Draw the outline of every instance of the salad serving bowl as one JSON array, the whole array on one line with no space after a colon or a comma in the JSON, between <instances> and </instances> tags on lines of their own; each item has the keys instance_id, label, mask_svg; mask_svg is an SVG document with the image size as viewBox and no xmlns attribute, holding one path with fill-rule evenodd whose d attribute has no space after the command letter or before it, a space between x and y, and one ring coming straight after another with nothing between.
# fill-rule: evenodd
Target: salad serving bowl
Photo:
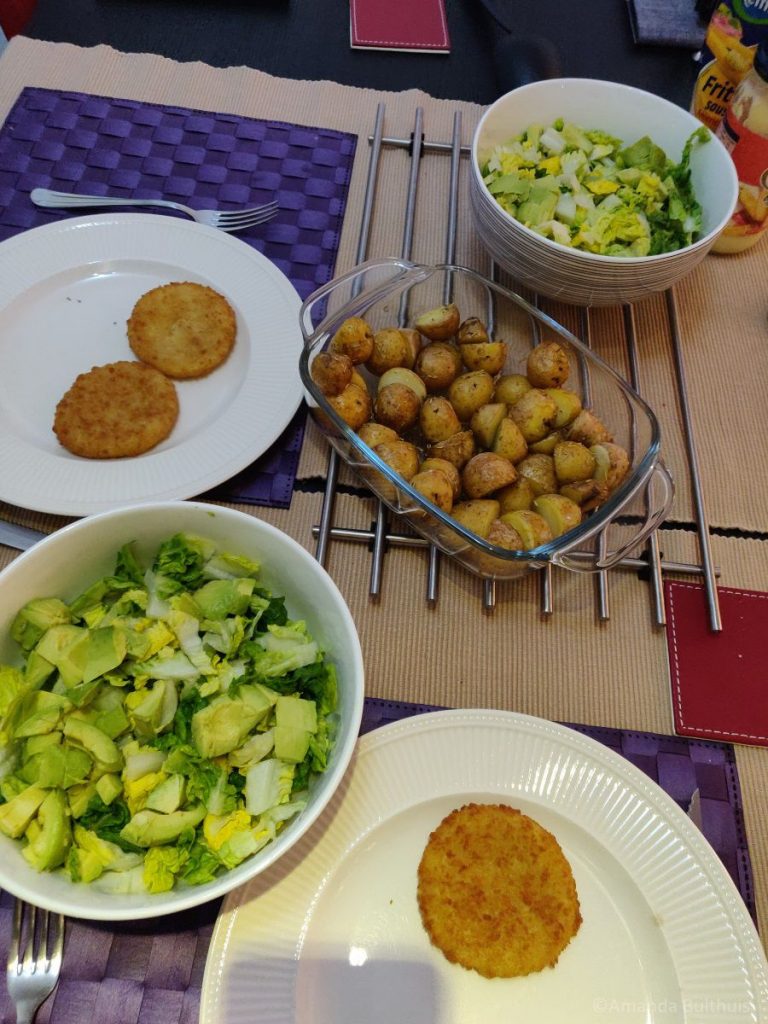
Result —
<instances>
[{"instance_id":1,"label":"salad serving bowl","mask_svg":"<svg viewBox=\"0 0 768 1024\"><path fill-rule=\"evenodd\" d=\"M660 456L660 431L656 416L642 398L610 367L565 328L508 289L470 269L448 265L426 266L392 258L369 261L320 288L304 302L301 313L305 347L300 359L300 373L311 413L330 443L361 480L407 525L477 576L502 580L513 579L550 563L576 571L597 571L613 566L661 523L671 504L674 487ZM311 375L314 358L327 349L335 333L349 316L363 317L373 331L395 324L406 327L420 314L450 300L456 303L463 318L478 317L488 326L490 336L507 342L507 358L502 374L523 373L533 342L555 340L568 352L571 371L566 387L579 393L584 405L595 411L629 453L630 471L608 500L573 529L531 550L508 550L486 541L433 504L400 476L339 416ZM621 514L632 512L634 527L622 525L619 539L609 537L608 529ZM378 381L359 366L371 394L375 394Z\"/></svg>"},{"instance_id":2,"label":"salad serving bowl","mask_svg":"<svg viewBox=\"0 0 768 1024\"><path fill-rule=\"evenodd\" d=\"M707 130L708 141L693 147L690 164L691 183L702 214L701 228L692 243L668 252L642 256L614 256L584 251L552 240L524 225L499 205L484 181L484 170L495 147L505 145L532 125L550 126L560 118L585 130L601 130L630 146L646 135L676 164L681 160L686 140L703 125L693 115L665 99L632 87L597 79L548 79L520 87L499 98L487 110L477 126L472 143L469 191L473 223L479 238L493 259L521 284L535 292L560 301L580 305L610 305L637 301L671 286L690 272L706 255L725 226L737 201L738 179L732 160L722 143Z\"/></svg>"},{"instance_id":3,"label":"salad serving bowl","mask_svg":"<svg viewBox=\"0 0 768 1024\"><path fill-rule=\"evenodd\" d=\"M22 855L21 842L0 834L0 885L13 894L46 909L85 919L116 920L148 918L167 914L207 902L240 885L279 859L312 825L341 782L357 740L363 705L363 666L359 639L350 613L334 582L306 550L280 530L246 513L200 502L171 502L140 505L110 511L80 520L58 531L17 558L0 575L0 664L21 665L20 649L9 633L17 611L31 599L56 596L69 603L93 583L114 572L117 551L131 541L137 556L146 558L160 543L181 532L207 539L219 550L259 562L259 585L276 597L283 596L289 619L305 621L309 632L336 671L338 693L335 737L325 771L312 777L305 807L266 845L228 871L200 885L177 884L169 892L104 892L94 883L73 882L63 870L36 872ZM0 773L9 772L8 747L0 752Z\"/></svg>"}]
</instances>

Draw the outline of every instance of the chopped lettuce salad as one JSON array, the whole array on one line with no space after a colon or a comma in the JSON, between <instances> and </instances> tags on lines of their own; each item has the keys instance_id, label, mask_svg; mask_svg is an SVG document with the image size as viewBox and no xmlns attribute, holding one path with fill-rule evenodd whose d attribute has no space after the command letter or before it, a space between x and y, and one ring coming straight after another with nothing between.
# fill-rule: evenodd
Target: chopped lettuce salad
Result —
<instances>
[{"instance_id":1,"label":"chopped lettuce salad","mask_svg":"<svg viewBox=\"0 0 768 1024\"><path fill-rule=\"evenodd\" d=\"M288 619L283 598L274 596L259 584L259 565L245 557L221 551L202 537L179 533L160 544L149 566L141 566L130 543L118 551L114 573L92 584L69 605L55 596L32 600L18 612L10 630L23 655L23 666L0 665L0 831L21 842L24 859L38 871L61 870L72 879L113 893L157 892L209 882L266 846L306 804L309 781L326 768L335 733L336 679L334 668L302 622Z\"/></svg>"},{"instance_id":2,"label":"chopped lettuce salad","mask_svg":"<svg viewBox=\"0 0 768 1024\"><path fill-rule=\"evenodd\" d=\"M482 171L486 185L500 206L525 226L558 243L592 253L611 256L634 257L670 252L688 245L697 239L702 229L702 213L690 181L690 160L693 147L710 141L710 131L703 125L688 138L679 164L674 164L647 135L629 146L602 131L584 129L560 119L549 126L532 125L509 142L496 148Z\"/></svg>"}]
</instances>

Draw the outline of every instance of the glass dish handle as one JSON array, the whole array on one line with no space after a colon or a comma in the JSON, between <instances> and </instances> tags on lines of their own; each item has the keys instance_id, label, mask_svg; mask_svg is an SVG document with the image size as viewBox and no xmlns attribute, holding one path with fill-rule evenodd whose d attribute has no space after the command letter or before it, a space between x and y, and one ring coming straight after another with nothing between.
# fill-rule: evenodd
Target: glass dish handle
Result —
<instances>
[{"instance_id":1,"label":"glass dish handle","mask_svg":"<svg viewBox=\"0 0 768 1024\"><path fill-rule=\"evenodd\" d=\"M551 562L570 570L585 573L593 573L608 569L615 565L640 543L648 537L665 519L671 507L674 491L674 485L671 475L661 460L649 475L646 487L648 498L648 510L644 521L637 533L633 535L629 541L600 557L596 554L593 561L583 557L573 557L566 551L554 554Z\"/></svg>"},{"instance_id":2,"label":"glass dish handle","mask_svg":"<svg viewBox=\"0 0 768 1024\"><path fill-rule=\"evenodd\" d=\"M429 269L400 258L391 257L372 259L358 265L347 273L333 279L311 293L302 304L299 315L305 347L310 345L322 325L315 327L312 320L312 312L319 304L349 285L350 299L341 312L337 311L332 315L334 319L343 315L354 315L356 304L362 309L367 308L382 296L392 292L393 282L400 278L405 281L412 275L415 282L422 279L430 273ZM362 286L366 275L372 272L390 270L388 277L369 290L363 291ZM356 289L357 281L362 285Z\"/></svg>"}]
</instances>

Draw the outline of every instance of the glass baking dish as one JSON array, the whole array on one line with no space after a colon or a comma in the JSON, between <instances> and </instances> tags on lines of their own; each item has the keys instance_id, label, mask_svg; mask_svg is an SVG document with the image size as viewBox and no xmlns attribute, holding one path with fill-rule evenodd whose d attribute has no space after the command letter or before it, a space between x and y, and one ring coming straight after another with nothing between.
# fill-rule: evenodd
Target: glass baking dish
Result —
<instances>
[{"instance_id":1,"label":"glass baking dish","mask_svg":"<svg viewBox=\"0 0 768 1024\"><path fill-rule=\"evenodd\" d=\"M402 520L436 547L479 576L501 580L513 578L550 563L575 571L592 572L610 568L641 543L666 517L674 494L673 482L660 457L660 429L656 416L644 400L608 365L565 328L512 291L470 269L452 265L421 265L397 258L370 260L319 288L303 302L300 314L304 345L300 360L300 373L308 406L328 441L360 479ZM507 341L507 361L502 373L524 373L531 345L541 340L557 340L568 352L571 371L566 387L579 393L584 406L592 409L611 430L616 441L630 453L631 469L620 486L576 527L552 541L527 551L511 551L494 545L464 527L424 497L396 473L337 414L311 377L310 368L315 356L326 349L339 326L349 316L362 316L375 332L386 326L409 326L419 314L449 301L457 303L463 319L475 315L487 324L491 337ZM357 365L375 397L377 379ZM606 532L613 523L621 536L612 547Z\"/></svg>"}]
</instances>

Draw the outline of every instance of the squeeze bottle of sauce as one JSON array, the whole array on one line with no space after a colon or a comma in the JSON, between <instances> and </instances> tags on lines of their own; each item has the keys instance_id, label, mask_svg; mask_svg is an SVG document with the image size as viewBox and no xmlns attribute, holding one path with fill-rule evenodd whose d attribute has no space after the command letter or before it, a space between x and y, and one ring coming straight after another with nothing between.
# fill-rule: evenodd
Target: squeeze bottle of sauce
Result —
<instances>
[{"instance_id":1,"label":"squeeze bottle of sauce","mask_svg":"<svg viewBox=\"0 0 768 1024\"><path fill-rule=\"evenodd\" d=\"M720 253L735 253L748 249L768 235L768 42L764 41L757 48L752 68L739 84L732 96L725 116L715 132L731 154L739 179L739 196L736 208L728 224L713 246L714 251Z\"/></svg>"}]
</instances>

